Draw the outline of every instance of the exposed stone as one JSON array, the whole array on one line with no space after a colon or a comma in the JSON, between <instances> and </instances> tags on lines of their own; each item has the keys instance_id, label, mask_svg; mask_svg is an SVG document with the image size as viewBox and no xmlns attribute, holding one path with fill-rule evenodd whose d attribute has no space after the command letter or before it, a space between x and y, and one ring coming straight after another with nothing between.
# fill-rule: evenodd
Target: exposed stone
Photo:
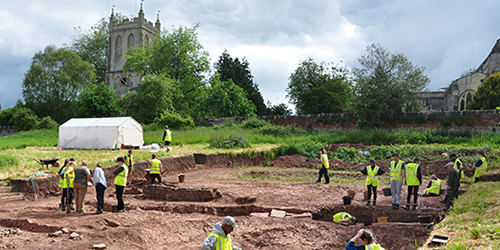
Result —
<instances>
[{"instance_id":1,"label":"exposed stone","mask_svg":"<svg viewBox=\"0 0 500 250\"><path fill-rule=\"evenodd\" d=\"M62 228L61 231L66 234L69 234L70 233L69 229L65 228Z\"/></svg>"},{"instance_id":2,"label":"exposed stone","mask_svg":"<svg viewBox=\"0 0 500 250\"><path fill-rule=\"evenodd\" d=\"M154 184L152 185L146 185L143 187L144 197L146 198L159 200L170 201L211 201L222 197L221 193L215 188L200 188L180 187L176 185L168 184Z\"/></svg>"},{"instance_id":3,"label":"exposed stone","mask_svg":"<svg viewBox=\"0 0 500 250\"><path fill-rule=\"evenodd\" d=\"M249 215L251 216L258 217L262 217L264 218L269 217L269 213L260 213L254 212Z\"/></svg>"},{"instance_id":4,"label":"exposed stone","mask_svg":"<svg viewBox=\"0 0 500 250\"><path fill-rule=\"evenodd\" d=\"M71 240L72 239L76 239L80 237L81 236L77 233L76 232L72 232L70 235Z\"/></svg>"},{"instance_id":5,"label":"exposed stone","mask_svg":"<svg viewBox=\"0 0 500 250\"><path fill-rule=\"evenodd\" d=\"M63 233L61 230L59 230L48 234L49 237L61 237Z\"/></svg>"},{"instance_id":6,"label":"exposed stone","mask_svg":"<svg viewBox=\"0 0 500 250\"><path fill-rule=\"evenodd\" d=\"M286 211L279 210L273 209L270 214L270 217L283 218L286 216Z\"/></svg>"},{"instance_id":7,"label":"exposed stone","mask_svg":"<svg viewBox=\"0 0 500 250\"><path fill-rule=\"evenodd\" d=\"M94 246L93 244L93 249L105 249L106 247L106 245L104 244L95 244Z\"/></svg>"}]
</instances>

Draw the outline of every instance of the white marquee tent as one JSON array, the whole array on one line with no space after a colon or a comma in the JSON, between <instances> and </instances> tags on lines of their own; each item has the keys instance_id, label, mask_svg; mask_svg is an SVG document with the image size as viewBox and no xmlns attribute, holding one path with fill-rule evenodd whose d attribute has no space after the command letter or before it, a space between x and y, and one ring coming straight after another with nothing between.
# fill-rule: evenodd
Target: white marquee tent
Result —
<instances>
[{"instance_id":1,"label":"white marquee tent","mask_svg":"<svg viewBox=\"0 0 500 250\"><path fill-rule=\"evenodd\" d=\"M112 149L119 148L123 145L130 146L139 147L143 145L143 130L141 125L131 117L116 117L112 118L75 118L71 119L59 127L59 138L58 147L64 149Z\"/></svg>"}]
</instances>

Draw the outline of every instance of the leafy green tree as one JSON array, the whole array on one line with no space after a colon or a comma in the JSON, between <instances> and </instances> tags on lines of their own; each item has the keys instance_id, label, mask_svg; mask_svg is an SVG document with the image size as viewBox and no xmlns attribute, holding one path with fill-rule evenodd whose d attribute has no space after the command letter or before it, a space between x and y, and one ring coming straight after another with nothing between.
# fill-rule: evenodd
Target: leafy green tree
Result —
<instances>
[{"instance_id":1,"label":"leafy green tree","mask_svg":"<svg viewBox=\"0 0 500 250\"><path fill-rule=\"evenodd\" d=\"M86 85L90 84L95 78L94 67L89 63L81 59L76 52L66 48L59 49L52 45L46 47L44 51L41 51L35 54L30 67L26 74L22 84L22 91L26 107L34 111L37 116L42 117L49 116L59 123L61 123L71 118L74 114L73 103Z\"/></svg>"},{"instance_id":2,"label":"leafy green tree","mask_svg":"<svg viewBox=\"0 0 500 250\"><path fill-rule=\"evenodd\" d=\"M169 126L169 129L180 130L194 129L195 125L193 121L190 117L183 117L179 114L167 111L166 111L159 117L155 118L154 123L157 124L158 128L162 130L163 130L164 126L167 125Z\"/></svg>"},{"instance_id":3,"label":"leafy green tree","mask_svg":"<svg viewBox=\"0 0 500 250\"><path fill-rule=\"evenodd\" d=\"M100 117L111 117L118 116L120 112L120 109L118 105L118 98L116 92L107 85L101 83L96 85L92 84L88 85L78 98L75 104L78 116L81 117L91 118Z\"/></svg>"},{"instance_id":4,"label":"leafy green tree","mask_svg":"<svg viewBox=\"0 0 500 250\"><path fill-rule=\"evenodd\" d=\"M231 80L238 86L244 89L248 95L248 99L256 106L257 111L257 115L265 115L269 113L269 111L264 103L264 100L259 90L258 85L254 83L253 76L250 70L248 61L244 58L240 61L238 58L232 59L226 49L220 57L219 56L219 61L214 64L215 68L219 75L221 82Z\"/></svg>"},{"instance_id":5,"label":"leafy green tree","mask_svg":"<svg viewBox=\"0 0 500 250\"><path fill-rule=\"evenodd\" d=\"M494 109L500 105L500 73L494 73L484 80L482 84L478 88L474 94L471 102L467 103L467 110L475 110Z\"/></svg>"},{"instance_id":6,"label":"leafy green tree","mask_svg":"<svg viewBox=\"0 0 500 250\"><path fill-rule=\"evenodd\" d=\"M424 73L424 68L412 64L403 53L393 54L379 44L375 43L367 46L366 53L358 59L362 67L353 69L356 83L355 88L355 95L352 107L354 112L358 114L358 125L361 127L382 127L391 123L396 115L404 111L409 112L418 112L421 108L421 102L418 98L418 94L424 89L429 81L429 79Z\"/></svg>"},{"instance_id":7,"label":"leafy green tree","mask_svg":"<svg viewBox=\"0 0 500 250\"><path fill-rule=\"evenodd\" d=\"M312 58L308 58L300 63L298 68L293 72L289 78L289 82L287 90L288 94L287 96L293 104L295 104L297 113L302 114L333 113L341 112L345 110L350 99L351 94L350 87L351 83L347 76L347 69L340 67L332 66L328 63L322 62L318 64Z\"/></svg>"},{"instance_id":8,"label":"leafy green tree","mask_svg":"<svg viewBox=\"0 0 500 250\"><path fill-rule=\"evenodd\" d=\"M38 122L37 123L34 129L55 129L59 127L59 124L50 117L51 116L47 116L43 118Z\"/></svg>"},{"instance_id":9,"label":"leafy green tree","mask_svg":"<svg viewBox=\"0 0 500 250\"><path fill-rule=\"evenodd\" d=\"M71 49L75 50L82 59L93 64L94 66L96 76L95 83L105 83L105 75L107 67L108 46L109 40L109 22L107 18L102 18L97 24L93 26L87 31L82 30L81 27L74 27L75 34L72 39Z\"/></svg>"},{"instance_id":10,"label":"leafy green tree","mask_svg":"<svg viewBox=\"0 0 500 250\"><path fill-rule=\"evenodd\" d=\"M15 107L11 108L10 108L0 111L0 126L13 126L13 123L12 118L15 108Z\"/></svg>"},{"instance_id":11,"label":"leafy green tree","mask_svg":"<svg viewBox=\"0 0 500 250\"><path fill-rule=\"evenodd\" d=\"M171 32L164 30L160 35L155 37L152 42L148 45L134 47L126 53L127 60L123 69L132 69L139 74L145 75L150 74L159 74L167 76L174 80L176 87L179 91L173 96L174 100L173 103L177 112L182 113L189 113L194 103L195 98L202 92L204 75L208 72L209 68L208 52L203 50L203 46L199 43L196 29L200 26L195 24L192 28L188 28L181 26Z\"/></svg>"},{"instance_id":12,"label":"leafy green tree","mask_svg":"<svg viewBox=\"0 0 500 250\"><path fill-rule=\"evenodd\" d=\"M251 101L247 99L247 93L240 87L235 84L231 79L227 81L221 82L217 75L210 79L211 86L207 88L205 92L196 99L197 106L195 114L197 118L209 118L232 117L246 117L255 116L255 106Z\"/></svg>"},{"instance_id":13,"label":"leafy green tree","mask_svg":"<svg viewBox=\"0 0 500 250\"><path fill-rule=\"evenodd\" d=\"M281 103L276 105L272 105L272 103L268 101L267 106L267 107L269 111L268 115L290 115L292 114L292 110L288 108L288 105L284 103Z\"/></svg>"},{"instance_id":14,"label":"leafy green tree","mask_svg":"<svg viewBox=\"0 0 500 250\"><path fill-rule=\"evenodd\" d=\"M160 117L166 111L174 111L172 98L173 93L177 91L172 80L168 76L160 75L154 75L148 74L139 85L138 92L129 92L123 96L119 101L119 105L122 107L126 114L132 116L139 122L146 124L154 123L155 118Z\"/></svg>"},{"instance_id":15,"label":"leafy green tree","mask_svg":"<svg viewBox=\"0 0 500 250\"><path fill-rule=\"evenodd\" d=\"M39 119L33 111L26 107L16 107L14 110L12 117L12 120L17 131L26 131L34 129L38 123L38 119Z\"/></svg>"}]
</instances>

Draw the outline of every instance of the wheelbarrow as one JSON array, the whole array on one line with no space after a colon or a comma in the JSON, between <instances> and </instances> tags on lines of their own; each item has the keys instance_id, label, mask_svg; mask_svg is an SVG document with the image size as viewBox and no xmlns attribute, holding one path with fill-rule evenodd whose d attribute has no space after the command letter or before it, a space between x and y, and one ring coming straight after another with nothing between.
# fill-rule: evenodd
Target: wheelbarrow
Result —
<instances>
[{"instance_id":1,"label":"wheelbarrow","mask_svg":"<svg viewBox=\"0 0 500 250\"><path fill-rule=\"evenodd\" d=\"M44 167L44 164L48 170L49 169L49 165L52 165L54 168L59 158L40 159L37 159L39 160L32 158L36 161L41 164L42 168Z\"/></svg>"}]
</instances>

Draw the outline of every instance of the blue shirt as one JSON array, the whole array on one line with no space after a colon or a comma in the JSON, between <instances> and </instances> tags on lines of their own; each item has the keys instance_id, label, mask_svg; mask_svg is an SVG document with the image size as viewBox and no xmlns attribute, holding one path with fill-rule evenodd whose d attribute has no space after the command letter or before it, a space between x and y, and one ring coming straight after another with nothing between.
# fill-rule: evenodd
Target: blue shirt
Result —
<instances>
[{"instance_id":1,"label":"blue shirt","mask_svg":"<svg viewBox=\"0 0 500 250\"><path fill-rule=\"evenodd\" d=\"M345 247L346 250L364 250L365 248L365 246L364 245L356 246L355 247L354 242L350 241L349 241L347 245Z\"/></svg>"},{"instance_id":2,"label":"blue shirt","mask_svg":"<svg viewBox=\"0 0 500 250\"><path fill-rule=\"evenodd\" d=\"M94 171L93 177L94 185L95 186L97 186L98 183L100 183L104 186L107 187L107 184L104 172L102 169L103 168L96 167Z\"/></svg>"}]
</instances>

